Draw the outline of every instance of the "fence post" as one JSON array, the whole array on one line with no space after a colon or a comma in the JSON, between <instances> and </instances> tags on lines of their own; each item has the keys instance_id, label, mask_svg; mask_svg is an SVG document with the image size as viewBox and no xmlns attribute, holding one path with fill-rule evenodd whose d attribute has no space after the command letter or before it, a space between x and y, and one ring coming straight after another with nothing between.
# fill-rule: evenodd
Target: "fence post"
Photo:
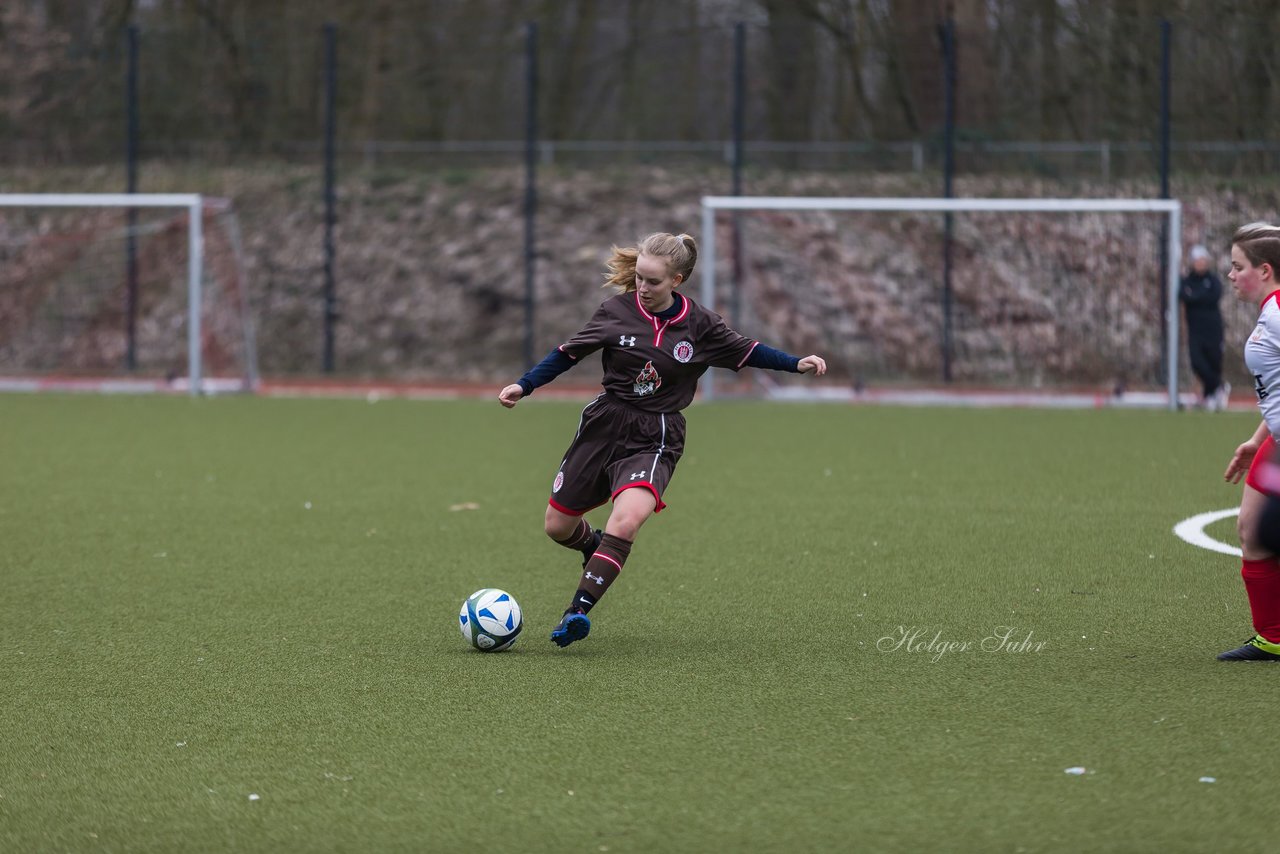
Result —
<instances>
[{"instance_id":1,"label":"fence post","mask_svg":"<svg viewBox=\"0 0 1280 854\"><path fill-rule=\"evenodd\" d=\"M1169 185L1171 137L1170 113L1171 77L1170 67L1171 53L1170 45L1171 25L1168 19L1161 19L1160 24L1161 62L1160 77L1160 199L1170 199ZM1169 289L1164 285L1170 274L1170 257L1168 246L1171 239L1175 237L1180 240L1180 235L1169 235L1168 217L1162 220L1160 260L1160 289L1162 317L1167 320L1162 326L1162 342L1161 363L1162 367L1179 354L1170 354L1169 319L1170 313L1178 311L1178 304L1170 302Z\"/></svg>"},{"instance_id":2,"label":"fence post","mask_svg":"<svg viewBox=\"0 0 1280 854\"><path fill-rule=\"evenodd\" d=\"M744 22L737 22L734 28L732 130L733 135L732 196L742 196L742 174L744 155L745 109L745 48L746 31ZM733 322L740 327L744 321L742 310L742 273L743 269L741 227L741 211L733 210L732 215L731 247L732 283L730 314Z\"/></svg>"},{"instance_id":3,"label":"fence post","mask_svg":"<svg viewBox=\"0 0 1280 854\"><path fill-rule=\"evenodd\" d=\"M525 314L523 351L525 368L534 366L534 326L536 302L535 298L536 270L535 221L537 206L537 192L536 175L538 150L537 105L538 84L537 69L537 44L538 40L537 23L530 21L526 27L526 81L525 200L524 258L525 276Z\"/></svg>"},{"instance_id":4,"label":"fence post","mask_svg":"<svg viewBox=\"0 0 1280 854\"><path fill-rule=\"evenodd\" d=\"M133 194L137 192L137 172L139 127L138 112L138 42L139 31L137 25L128 25L126 32L127 65L126 78L126 193ZM137 211L134 207L127 210L126 255L127 282L125 315L126 319L126 350L125 369L131 372L137 368L136 333L138 305L138 273L136 237Z\"/></svg>"},{"instance_id":5,"label":"fence post","mask_svg":"<svg viewBox=\"0 0 1280 854\"><path fill-rule=\"evenodd\" d=\"M948 16L941 28L944 69L944 198L953 198L954 152L955 145L954 134L955 119L954 110L955 83L956 79L954 31L954 19ZM953 236L953 212L944 212L942 312L943 316L942 343L942 378L945 383L952 382L953 328L952 250Z\"/></svg>"},{"instance_id":6,"label":"fence post","mask_svg":"<svg viewBox=\"0 0 1280 854\"><path fill-rule=\"evenodd\" d=\"M325 105L324 128L324 204L325 210L324 229L323 360L323 372L332 374L335 369L334 342L334 325L338 316L336 304L334 225L336 221L335 152L336 124L336 25L328 23L324 25L324 55Z\"/></svg>"}]
</instances>

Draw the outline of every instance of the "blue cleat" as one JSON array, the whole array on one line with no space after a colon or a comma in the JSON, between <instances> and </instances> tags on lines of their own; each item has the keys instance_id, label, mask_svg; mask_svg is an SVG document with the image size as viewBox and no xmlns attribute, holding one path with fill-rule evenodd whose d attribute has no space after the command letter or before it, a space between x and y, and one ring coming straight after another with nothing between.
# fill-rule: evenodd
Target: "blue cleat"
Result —
<instances>
[{"instance_id":1,"label":"blue cleat","mask_svg":"<svg viewBox=\"0 0 1280 854\"><path fill-rule=\"evenodd\" d=\"M1270 642L1260 635L1256 635L1239 648L1221 653L1217 656L1217 660L1224 661L1265 661L1269 662L1280 661L1280 654L1277 645Z\"/></svg>"},{"instance_id":2,"label":"blue cleat","mask_svg":"<svg viewBox=\"0 0 1280 854\"><path fill-rule=\"evenodd\" d=\"M591 625L589 618L586 614L572 611L565 614L557 628L553 630L550 637L554 643L563 648L576 641L584 639L588 636Z\"/></svg>"}]
</instances>

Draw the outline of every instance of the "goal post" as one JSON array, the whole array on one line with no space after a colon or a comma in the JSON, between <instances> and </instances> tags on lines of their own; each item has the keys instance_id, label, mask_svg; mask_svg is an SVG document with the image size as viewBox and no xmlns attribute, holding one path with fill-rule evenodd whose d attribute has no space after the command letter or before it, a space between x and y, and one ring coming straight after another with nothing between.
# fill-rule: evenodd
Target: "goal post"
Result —
<instances>
[{"instance_id":1,"label":"goal post","mask_svg":"<svg viewBox=\"0 0 1280 854\"><path fill-rule=\"evenodd\" d=\"M884 197L778 197L704 196L702 200L702 230L701 298L704 305L714 311L718 276L717 215L720 211L753 212L878 212L904 214L938 213L1077 214L1158 214L1164 218L1167 302L1163 319L1166 348L1164 369L1168 408L1176 409L1178 405L1179 324L1178 290L1180 279L1182 222L1180 201L1169 199L936 198ZM716 392L712 371L703 376L703 398L714 399Z\"/></svg>"},{"instance_id":2,"label":"goal post","mask_svg":"<svg viewBox=\"0 0 1280 854\"><path fill-rule=\"evenodd\" d=\"M118 311L118 293L122 285L116 259L124 255L124 239L129 240L129 258L134 257L139 236L146 238L149 286L165 291L164 297L152 295L153 302L164 302L163 324L158 320L151 325L179 331L181 322L174 313L185 296L186 390L193 396L212 389L203 351L212 332L203 315L203 301L210 296L203 285L206 272L206 215L227 214L222 242L231 245L223 254L240 254L238 230L227 202L189 193L0 193L0 253L12 266L5 284L12 291L26 290L28 296L17 301L36 315L56 312L58 303L79 296L78 291L93 291L94 305L86 309L88 330L66 331L57 326L39 327L37 315L25 320L28 349L39 349L42 337L102 336L103 303L113 303L112 313ZM242 258L234 260L239 319L235 335L243 337L243 352L237 356L244 387L256 383L256 351L244 288ZM149 209L173 209L179 217L143 226L121 224L102 211L139 212ZM59 215L72 222L51 224L39 211L48 209L81 209ZM185 230L185 270L182 264L183 243L179 229ZM87 370L112 370L97 361ZM178 380L178 368L170 366L170 381ZM49 370L47 363L39 363L35 370ZM175 346L179 343L167 332L163 332ZM176 362L180 349L167 358ZM31 370L30 364L21 364L18 370Z\"/></svg>"}]
</instances>

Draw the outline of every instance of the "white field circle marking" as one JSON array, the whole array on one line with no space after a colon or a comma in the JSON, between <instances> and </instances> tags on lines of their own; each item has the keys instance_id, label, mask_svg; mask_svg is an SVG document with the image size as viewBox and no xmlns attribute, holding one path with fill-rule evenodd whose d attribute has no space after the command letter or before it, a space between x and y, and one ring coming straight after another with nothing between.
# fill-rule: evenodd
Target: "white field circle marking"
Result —
<instances>
[{"instance_id":1,"label":"white field circle marking","mask_svg":"<svg viewBox=\"0 0 1280 854\"><path fill-rule=\"evenodd\" d=\"M1243 554L1240 548L1211 538L1204 532L1204 528L1213 523L1239 514L1239 507L1198 514L1180 522L1173 527L1173 533L1186 542L1198 547L1221 553L1239 557Z\"/></svg>"}]
</instances>

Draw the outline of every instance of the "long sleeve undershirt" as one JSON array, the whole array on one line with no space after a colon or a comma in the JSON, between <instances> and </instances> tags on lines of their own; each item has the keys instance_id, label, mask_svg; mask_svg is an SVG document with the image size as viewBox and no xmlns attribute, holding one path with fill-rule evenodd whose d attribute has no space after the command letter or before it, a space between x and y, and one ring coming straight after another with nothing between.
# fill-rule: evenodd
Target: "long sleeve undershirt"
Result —
<instances>
[{"instance_id":1,"label":"long sleeve undershirt","mask_svg":"<svg viewBox=\"0 0 1280 854\"><path fill-rule=\"evenodd\" d=\"M533 390L550 382L573 366L576 361L558 349L554 349L541 362L523 375L517 382L526 397L532 394ZM758 342L751 352L745 364L748 367L798 373L799 358Z\"/></svg>"}]
</instances>

